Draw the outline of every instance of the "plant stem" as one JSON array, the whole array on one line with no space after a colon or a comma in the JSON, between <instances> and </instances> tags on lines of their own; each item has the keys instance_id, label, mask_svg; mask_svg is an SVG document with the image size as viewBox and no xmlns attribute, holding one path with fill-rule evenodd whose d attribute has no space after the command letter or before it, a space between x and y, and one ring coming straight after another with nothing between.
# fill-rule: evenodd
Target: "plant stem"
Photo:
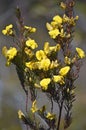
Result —
<instances>
[{"instance_id":1,"label":"plant stem","mask_svg":"<svg viewBox=\"0 0 86 130\"><path fill-rule=\"evenodd\" d=\"M59 108L59 114L58 121L57 130L60 130L60 125L62 112L63 104L63 99Z\"/></svg>"},{"instance_id":2,"label":"plant stem","mask_svg":"<svg viewBox=\"0 0 86 130\"><path fill-rule=\"evenodd\" d=\"M26 114L28 111L28 92L26 95ZM26 130L28 130L28 124L26 124Z\"/></svg>"}]
</instances>

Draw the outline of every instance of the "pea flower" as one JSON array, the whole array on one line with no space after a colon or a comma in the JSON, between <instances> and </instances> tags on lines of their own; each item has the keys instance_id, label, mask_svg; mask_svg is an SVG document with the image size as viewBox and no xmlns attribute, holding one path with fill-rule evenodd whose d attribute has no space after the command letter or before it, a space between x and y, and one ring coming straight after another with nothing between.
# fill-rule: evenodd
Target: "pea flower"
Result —
<instances>
[{"instance_id":1,"label":"pea flower","mask_svg":"<svg viewBox=\"0 0 86 130\"><path fill-rule=\"evenodd\" d=\"M24 30L25 29L31 33L32 33L36 32L36 28L35 28L28 26L24 26Z\"/></svg>"},{"instance_id":2,"label":"pea flower","mask_svg":"<svg viewBox=\"0 0 86 130\"><path fill-rule=\"evenodd\" d=\"M46 23L46 27L49 31L53 30L53 28L51 24L50 23Z\"/></svg>"},{"instance_id":3,"label":"pea flower","mask_svg":"<svg viewBox=\"0 0 86 130\"><path fill-rule=\"evenodd\" d=\"M53 77L53 81L57 83L64 84L65 82L64 81L64 77L60 75L54 75Z\"/></svg>"},{"instance_id":4,"label":"pea flower","mask_svg":"<svg viewBox=\"0 0 86 130\"><path fill-rule=\"evenodd\" d=\"M49 32L50 37L54 39L60 34L59 29L54 29L50 31Z\"/></svg>"},{"instance_id":5,"label":"pea flower","mask_svg":"<svg viewBox=\"0 0 86 130\"><path fill-rule=\"evenodd\" d=\"M32 58L34 54L32 50L27 47L25 47L24 52L31 58Z\"/></svg>"},{"instance_id":6,"label":"pea flower","mask_svg":"<svg viewBox=\"0 0 86 130\"><path fill-rule=\"evenodd\" d=\"M34 49L38 47L37 42L36 44L35 40L29 39L26 41L26 46L32 48L30 49Z\"/></svg>"},{"instance_id":7,"label":"pea flower","mask_svg":"<svg viewBox=\"0 0 86 130\"><path fill-rule=\"evenodd\" d=\"M26 67L30 69L31 70L37 69L38 65L38 62L30 61L31 62L27 62L25 63Z\"/></svg>"},{"instance_id":8,"label":"pea flower","mask_svg":"<svg viewBox=\"0 0 86 130\"><path fill-rule=\"evenodd\" d=\"M39 69L43 69L45 71L49 70L50 64L50 62L51 64L50 59L47 58L42 60L39 62Z\"/></svg>"},{"instance_id":9,"label":"pea flower","mask_svg":"<svg viewBox=\"0 0 86 130\"><path fill-rule=\"evenodd\" d=\"M62 18L58 15L57 15L53 17L53 20L59 24L62 24Z\"/></svg>"},{"instance_id":10,"label":"pea flower","mask_svg":"<svg viewBox=\"0 0 86 130\"><path fill-rule=\"evenodd\" d=\"M70 69L70 66L66 66L62 68L61 68L59 72L60 75L62 76L66 76Z\"/></svg>"},{"instance_id":11,"label":"pea flower","mask_svg":"<svg viewBox=\"0 0 86 130\"><path fill-rule=\"evenodd\" d=\"M71 64L71 59L70 58L66 56L64 60L65 63L69 65Z\"/></svg>"},{"instance_id":12,"label":"pea flower","mask_svg":"<svg viewBox=\"0 0 86 130\"><path fill-rule=\"evenodd\" d=\"M40 83L41 86L43 90L47 90L48 88L49 83L50 85L51 79L49 78L45 78L41 80Z\"/></svg>"},{"instance_id":13,"label":"pea flower","mask_svg":"<svg viewBox=\"0 0 86 130\"><path fill-rule=\"evenodd\" d=\"M5 45L2 50L2 54L7 58L7 64L5 65L9 66L11 62L11 59L12 61L17 54L17 49L14 47L10 47L10 49L7 49L7 47Z\"/></svg>"},{"instance_id":14,"label":"pea flower","mask_svg":"<svg viewBox=\"0 0 86 130\"><path fill-rule=\"evenodd\" d=\"M12 35L13 35L13 25L11 24L7 26L6 25L5 29L2 30L2 33L5 35L9 35L7 36Z\"/></svg>"},{"instance_id":15,"label":"pea flower","mask_svg":"<svg viewBox=\"0 0 86 130\"><path fill-rule=\"evenodd\" d=\"M85 57L85 52L80 48L76 47L76 52L77 50L78 55L81 59Z\"/></svg>"},{"instance_id":16,"label":"pea flower","mask_svg":"<svg viewBox=\"0 0 86 130\"><path fill-rule=\"evenodd\" d=\"M55 114L51 114L49 111L46 116L47 119L51 120L55 119Z\"/></svg>"},{"instance_id":17,"label":"pea flower","mask_svg":"<svg viewBox=\"0 0 86 130\"><path fill-rule=\"evenodd\" d=\"M39 59L39 61L46 58L46 56L43 50L40 50L36 52L36 57L38 61Z\"/></svg>"},{"instance_id":18,"label":"pea flower","mask_svg":"<svg viewBox=\"0 0 86 130\"><path fill-rule=\"evenodd\" d=\"M38 112L37 103L35 99L32 104L31 111L33 113L35 113L37 110Z\"/></svg>"},{"instance_id":19,"label":"pea flower","mask_svg":"<svg viewBox=\"0 0 86 130\"><path fill-rule=\"evenodd\" d=\"M21 118L25 117L24 113L20 110L19 109L18 114L19 119L23 119Z\"/></svg>"}]
</instances>

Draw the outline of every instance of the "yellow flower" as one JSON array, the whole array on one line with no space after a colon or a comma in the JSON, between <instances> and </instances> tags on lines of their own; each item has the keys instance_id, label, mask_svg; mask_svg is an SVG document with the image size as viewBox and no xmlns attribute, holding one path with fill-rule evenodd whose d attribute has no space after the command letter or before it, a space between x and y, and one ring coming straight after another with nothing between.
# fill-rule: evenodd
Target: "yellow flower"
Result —
<instances>
[{"instance_id":1,"label":"yellow flower","mask_svg":"<svg viewBox=\"0 0 86 130\"><path fill-rule=\"evenodd\" d=\"M49 83L50 85L51 79L49 78L45 78L41 80L40 83L41 86L43 90L47 90L48 88Z\"/></svg>"},{"instance_id":2,"label":"yellow flower","mask_svg":"<svg viewBox=\"0 0 86 130\"><path fill-rule=\"evenodd\" d=\"M43 50L40 50L36 52L36 56L37 60L41 60L45 58L46 58L46 56Z\"/></svg>"},{"instance_id":3,"label":"yellow flower","mask_svg":"<svg viewBox=\"0 0 86 130\"><path fill-rule=\"evenodd\" d=\"M25 116L21 110L20 111L19 109L18 114L19 119L22 119L24 116L25 118Z\"/></svg>"},{"instance_id":4,"label":"yellow flower","mask_svg":"<svg viewBox=\"0 0 86 130\"><path fill-rule=\"evenodd\" d=\"M49 32L50 37L54 39L60 34L59 29L54 29L50 31Z\"/></svg>"},{"instance_id":5,"label":"yellow flower","mask_svg":"<svg viewBox=\"0 0 86 130\"><path fill-rule=\"evenodd\" d=\"M7 49L7 47L5 45L2 49L2 53L7 59L7 64L5 65L9 66L11 62L11 59L12 61L17 54L17 49L14 47L10 47L10 49Z\"/></svg>"},{"instance_id":6,"label":"yellow flower","mask_svg":"<svg viewBox=\"0 0 86 130\"><path fill-rule=\"evenodd\" d=\"M39 64L39 69L42 69L46 71L49 69L50 63L50 59L46 58L46 59L41 60Z\"/></svg>"},{"instance_id":7,"label":"yellow flower","mask_svg":"<svg viewBox=\"0 0 86 130\"><path fill-rule=\"evenodd\" d=\"M32 33L36 32L36 28L30 27L28 26L24 26L25 29Z\"/></svg>"},{"instance_id":8,"label":"yellow flower","mask_svg":"<svg viewBox=\"0 0 86 130\"><path fill-rule=\"evenodd\" d=\"M27 47L26 46L24 50L27 55L31 58L32 58L34 54L31 49L27 49L29 48Z\"/></svg>"},{"instance_id":9,"label":"yellow flower","mask_svg":"<svg viewBox=\"0 0 86 130\"><path fill-rule=\"evenodd\" d=\"M37 69L39 63L38 62L30 61L31 62L27 62L25 63L26 67L28 67L30 70Z\"/></svg>"},{"instance_id":10,"label":"yellow flower","mask_svg":"<svg viewBox=\"0 0 86 130\"><path fill-rule=\"evenodd\" d=\"M59 24L62 24L62 18L58 15L57 15L53 17L53 20Z\"/></svg>"},{"instance_id":11,"label":"yellow flower","mask_svg":"<svg viewBox=\"0 0 86 130\"><path fill-rule=\"evenodd\" d=\"M36 44L35 40L29 39L26 41L26 46L32 48L30 49L34 49L38 47L37 42Z\"/></svg>"},{"instance_id":12,"label":"yellow flower","mask_svg":"<svg viewBox=\"0 0 86 130\"><path fill-rule=\"evenodd\" d=\"M50 65L50 69L52 69L58 67L59 65L57 60L53 61L52 61Z\"/></svg>"},{"instance_id":13,"label":"yellow flower","mask_svg":"<svg viewBox=\"0 0 86 130\"><path fill-rule=\"evenodd\" d=\"M47 119L51 120L55 119L56 115L55 114L51 114L49 111L46 116Z\"/></svg>"},{"instance_id":14,"label":"yellow flower","mask_svg":"<svg viewBox=\"0 0 86 130\"><path fill-rule=\"evenodd\" d=\"M49 52L49 42L45 42L44 46L44 50L45 54L48 54Z\"/></svg>"},{"instance_id":15,"label":"yellow flower","mask_svg":"<svg viewBox=\"0 0 86 130\"><path fill-rule=\"evenodd\" d=\"M71 59L66 56L64 60L65 63L69 65L71 64Z\"/></svg>"},{"instance_id":16,"label":"yellow flower","mask_svg":"<svg viewBox=\"0 0 86 130\"><path fill-rule=\"evenodd\" d=\"M62 76L66 76L70 69L70 66L66 66L62 68L61 68L59 72L60 75Z\"/></svg>"},{"instance_id":17,"label":"yellow flower","mask_svg":"<svg viewBox=\"0 0 86 130\"><path fill-rule=\"evenodd\" d=\"M38 112L37 103L35 99L32 104L31 111L33 113L35 113L37 110Z\"/></svg>"},{"instance_id":18,"label":"yellow flower","mask_svg":"<svg viewBox=\"0 0 86 130\"><path fill-rule=\"evenodd\" d=\"M63 2L61 2L60 6L64 9L66 9L66 4Z\"/></svg>"},{"instance_id":19,"label":"yellow flower","mask_svg":"<svg viewBox=\"0 0 86 130\"><path fill-rule=\"evenodd\" d=\"M46 22L46 26L49 31L53 30L53 28L51 24L47 23Z\"/></svg>"},{"instance_id":20,"label":"yellow flower","mask_svg":"<svg viewBox=\"0 0 86 130\"><path fill-rule=\"evenodd\" d=\"M64 84L65 82L64 81L64 77L60 75L54 75L53 77L53 81L57 83Z\"/></svg>"},{"instance_id":21,"label":"yellow flower","mask_svg":"<svg viewBox=\"0 0 86 130\"><path fill-rule=\"evenodd\" d=\"M49 46L49 42L45 42L44 47L44 51L46 55L51 53L51 55L53 51L54 52L59 51L61 47L60 48L60 44L58 44L55 46Z\"/></svg>"},{"instance_id":22,"label":"yellow flower","mask_svg":"<svg viewBox=\"0 0 86 130\"><path fill-rule=\"evenodd\" d=\"M12 31L13 25L11 24L7 26L6 25L5 29L2 30L2 33L5 35L13 35L13 29Z\"/></svg>"},{"instance_id":23,"label":"yellow flower","mask_svg":"<svg viewBox=\"0 0 86 130\"><path fill-rule=\"evenodd\" d=\"M78 55L80 58L84 58L85 56L85 52L80 48L76 48L76 52L77 50Z\"/></svg>"},{"instance_id":24,"label":"yellow flower","mask_svg":"<svg viewBox=\"0 0 86 130\"><path fill-rule=\"evenodd\" d=\"M56 21L52 21L51 24L52 27L55 28L57 27L58 23Z\"/></svg>"}]
</instances>

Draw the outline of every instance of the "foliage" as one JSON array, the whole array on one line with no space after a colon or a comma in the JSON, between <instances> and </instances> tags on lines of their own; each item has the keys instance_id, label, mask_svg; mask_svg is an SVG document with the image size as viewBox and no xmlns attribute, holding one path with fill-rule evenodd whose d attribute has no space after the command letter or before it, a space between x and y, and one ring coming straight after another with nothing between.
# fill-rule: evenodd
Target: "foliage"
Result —
<instances>
[{"instance_id":1,"label":"foliage","mask_svg":"<svg viewBox=\"0 0 86 130\"><path fill-rule=\"evenodd\" d=\"M34 33L36 32L36 28L24 25L23 19L19 8L16 9L16 15L18 24L17 25L18 31L16 32L13 25L11 24L6 26L2 31L4 35L12 37L15 42L17 46L17 47L12 46L8 50L6 46L5 45L2 49L2 53L6 58L7 59L6 64L9 67L11 63L15 65L18 76L21 83L21 85L25 92L26 96L26 114L25 114L20 110L18 111L19 119L21 119L26 125L28 130L29 126L31 129L38 130L60 130L60 125L62 112L63 108L65 110L64 123L64 130L70 126L72 119L72 112L71 110L75 99L75 95L74 88L75 90L74 81L78 78L79 74L79 71L82 63L82 59L85 57L85 53L81 48L77 47L74 50L72 47L71 42L73 39L74 28L78 19L78 16L74 16L73 11L74 3L75 5L74 0L66 0L65 2L61 2L60 5L63 10L64 10L64 14L61 16L57 14L58 15L55 15L50 23L47 22L46 25L47 30L48 30L49 37L55 41L55 45L51 46L49 42L47 40L44 44L44 45L43 49L37 49L38 45L38 44L35 40L31 38L30 34ZM51 110L52 111L48 112L46 107L44 104L42 107L38 107L37 104L37 97L38 91L45 93L49 100L51 104ZM30 110L27 109L28 97L28 90L30 90L31 99L32 103L32 106ZM53 110L54 110L54 104L53 106L54 101L57 105L57 109L59 109L58 118L57 117ZM45 125L41 125L41 121L43 121ZM39 117L39 120L37 120L37 117Z\"/></svg>"}]
</instances>

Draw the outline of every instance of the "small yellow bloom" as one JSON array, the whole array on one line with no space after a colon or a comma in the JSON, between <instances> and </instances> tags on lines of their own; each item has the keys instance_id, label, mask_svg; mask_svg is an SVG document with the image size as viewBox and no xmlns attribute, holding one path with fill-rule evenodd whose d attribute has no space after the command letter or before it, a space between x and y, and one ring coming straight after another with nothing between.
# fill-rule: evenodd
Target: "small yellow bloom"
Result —
<instances>
[{"instance_id":1,"label":"small yellow bloom","mask_svg":"<svg viewBox=\"0 0 86 130\"><path fill-rule=\"evenodd\" d=\"M26 46L32 48L30 49L34 49L38 47L37 42L36 44L35 40L30 39L26 41Z\"/></svg>"},{"instance_id":2,"label":"small yellow bloom","mask_svg":"<svg viewBox=\"0 0 86 130\"><path fill-rule=\"evenodd\" d=\"M44 69L42 70L47 71L49 69L50 63L50 59L46 58L46 59L41 60L39 64L39 69Z\"/></svg>"},{"instance_id":3,"label":"small yellow bloom","mask_svg":"<svg viewBox=\"0 0 86 130\"><path fill-rule=\"evenodd\" d=\"M31 49L27 49L29 48L27 47L26 46L24 50L27 55L31 58L32 58L34 54Z\"/></svg>"},{"instance_id":4,"label":"small yellow bloom","mask_svg":"<svg viewBox=\"0 0 86 130\"><path fill-rule=\"evenodd\" d=\"M45 54L48 54L49 52L49 42L45 42L44 46L44 50Z\"/></svg>"},{"instance_id":5,"label":"small yellow bloom","mask_svg":"<svg viewBox=\"0 0 86 130\"><path fill-rule=\"evenodd\" d=\"M54 39L60 34L59 29L54 29L50 31L49 32L50 37Z\"/></svg>"},{"instance_id":6,"label":"small yellow bloom","mask_svg":"<svg viewBox=\"0 0 86 130\"><path fill-rule=\"evenodd\" d=\"M70 21L69 17L65 14L63 16L63 22L65 23Z\"/></svg>"},{"instance_id":7,"label":"small yellow bloom","mask_svg":"<svg viewBox=\"0 0 86 130\"><path fill-rule=\"evenodd\" d=\"M54 75L53 77L53 81L57 83L64 84L65 82L64 81L64 77L60 75Z\"/></svg>"},{"instance_id":8,"label":"small yellow bloom","mask_svg":"<svg viewBox=\"0 0 86 130\"><path fill-rule=\"evenodd\" d=\"M64 60L65 63L69 65L71 64L71 59L66 56Z\"/></svg>"},{"instance_id":9,"label":"small yellow bloom","mask_svg":"<svg viewBox=\"0 0 86 130\"><path fill-rule=\"evenodd\" d=\"M47 90L48 88L49 83L50 85L51 79L49 78L45 78L41 80L40 83L41 86L43 90Z\"/></svg>"},{"instance_id":10,"label":"small yellow bloom","mask_svg":"<svg viewBox=\"0 0 86 130\"><path fill-rule=\"evenodd\" d=\"M67 89L67 93L70 93L70 89L68 87Z\"/></svg>"},{"instance_id":11,"label":"small yellow bloom","mask_svg":"<svg viewBox=\"0 0 86 130\"><path fill-rule=\"evenodd\" d=\"M49 31L53 30L53 28L51 24L47 23L46 22L46 26Z\"/></svg>"},{"instance_id":12,"label":"small yellow bloom","mask_svg":"<svg viewBox=\"0 0 86 130\"><path fill-rule=\"evenodd\" d=\"M61 2L60 6L64 9L66 9L66 4L63 2Z\"/></svg>"},{"instance_id":13,"label":"small yellow bloom","mask_svg":"<svg viewBox=\"0 0 86 130\"><path fill-rule=\"evenodd\" d=\"M37 110L38 112L37 103L35 99L32 104L31 111L33 113L35 113Z\"/></svg>"},{"instance_id":14,"label":"small yellow bloom","mask_svg":"<svg viewBox=\"0 0 86 130\"><path fill-rule=\"evenodd\" d=\"M11 24L7 26L6 26L4 30L2 30L2 33L5 35L13 35L13 31L12 28L13 30L13 25Z\"/></svg>"},{"instance_id":15,"label":"small yellow bloom","mask_svg":"<svg viewBox=\"0 0 86 130\"><path fill-rule=\"evenodd\" d=\"M38 67L38 62L30 61L31 62L26 62L26 64L25 64L27 68L29 68L31 70L37 69Z\"/></svg>"},{"instance_id":16,"label":"small yellow bloom","mask_svg":"<svg viewBox=\"0 0 86 130\"><path fill-rule=\"evenodd\" d=\"M6 57L7 61L7 64L5 65L9 66L11 62L11 59L12 61L17 54L17 49L14 47L10 47L10 49L7 49L7 47L5 45L2 49L2 54Z\"/></svg>"},{"instance_id":17,"label":"small yellow bloom","mask_svg":"<svg viewBox=\"0 0 86 130\"><path fill-rule=\"evenodd\" d=\"M56 21L52 21L51 24L52 27L55 28L57 27L58 23Z\"/></svg>"},{"instance_id":18,"label":"small yellow bloom","mask_svg":"<svg viewBox=\"0 0 86 130\"><path fill-rule=\"evenodd\" d=\"M19 119L22 119L24 116L25 118L25 116L21 110L20 111L19 109L18 114Z\"/></svg>"},{"instance_id":19,"label":"small yellow bloom","mask_svg":"<svg viewBox=\"0 0 86 130\"><path fill-rule=\"evenodd\" d=\"M59 65L57 60L53 61L52 61L50 65L50 69L57 68Z\"/></svg>"},{"instance_id":20,"label":"small yellow bloom","mask_svg":"<svg viewBox=\"0 0 86 130\"><path fill-rule=\"evenodd\" d=\"M70 69L70 66L66 66L62 68L61 68L59 72L60 75L62 76L66 76Z\"/></svg>"},{"instance_id":21,"label":"small yellow bloom","mask_svg":"<svg viewBox=\"0 0 86 130\"><path fill-rule=\"evenodd\" d=\"M56 115L55 114L51 114L49 111L46 116L47 119L51 120L55 119Z\"/></svg>"},{"instance_id":22,"label":"small yellow bloom","mask_svg":"<svg viewBox=\"0 0 86 130\"><path fill-rule=\"evenodd\" d=\"M42 50L40 50L36 52L36 56L37 60L41 60L46 58L45 52Z\"/></svg>"},{"instance_id":23,"label":"small yellow bloom","mask_svg":"<svg viewBox=\"0 0 86 130\"><path fill-rule=\"evenodd\" d=\"M57 15L53 17L53 20L59 24L62 24L62 18L58 15Z\"/></svg>"},{"instance_id":24,"label":"small yellow bloom","mask_svg":"<svg viewBox=\"0 0 86 130\"><path fill-rule=\"evenodd\" d=\"M85 57L85 52L80 48L76 48L76 52L77 50L78 55L81 59Z\"/></svg>"},{"instance_id":25,"label":"small yellow bloom","mask_svg":"<svg viewBox=\"0 0 86 130\"><path fill-rule=\"evenodd\" d=\"M60 48L60 44L58 44L55 46L49 46L49 42L45 42L44 47L44 51L46 55L49 54L51 54L53 52L59 51L61 47Z\"/></svg>"},{"instance_id":26,"label":"small yellow bloom","mask_svg":"<svg viewBox=\"0 0 86 130\"><path fill-rule=\"evenodd\" d=\"M24 26L25 29L32 33L36 32L36 28L30 27L28 26Z\"/></svg>"}]
</instances>

